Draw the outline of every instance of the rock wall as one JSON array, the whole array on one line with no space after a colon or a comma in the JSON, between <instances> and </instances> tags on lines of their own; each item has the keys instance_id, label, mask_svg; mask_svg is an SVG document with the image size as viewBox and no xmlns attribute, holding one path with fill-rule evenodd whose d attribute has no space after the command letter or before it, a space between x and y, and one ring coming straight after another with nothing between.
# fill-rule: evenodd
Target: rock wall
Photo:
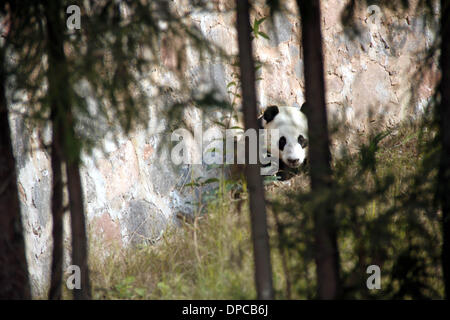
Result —
<instances>
[{"instance_id":1,"label":"rock wall","mask_svg":"<svg viewBox=\"0 0 450 320\"><path fill-rule=\"evenodd\" d=\"M352 40L346 35L339 18L346 1L324 0L322 23L324 43L327 102L331 121L340 121L349 128L348 142L353 134L369 130L373 119L381 116L386 124L393 124L422 111L431 94L438 75L434 66L415 88L419 98L411 105L411 87L415 85L410 79L419 66L421 52L433 43L433 30L426 25L424 14L414 8L401 13L382 11L374 17L364 6L357 11L356 20L362 34ZM158 148L164 143L162 127L167 123L159 116L158 107L149 101L151 123L148 129L138 129L128 137L119 137L116 144L108 135L100 139L107 153L97 152L83 158L82 179L90 233L109 243L116 242L125 245L144 242L152 243L158 239L177 214L192 214L197 191L183 186L197 177L213 176L218 173L208 171L205 165L183 166L175 168L171 165L168 148ZM35 297L45 292L49 277L51 249L51 217L50 213L51 179L49 154L40 148L38 131L31 132L17 114L11 114L11 120L19 177L19 188L27 247L27 255ZM300 30L294 1L289 1L285 12L276 14L272 24L268 18L260 27L271 39L259 37L254 40L255 57L264 64L257 74L263 79L257 82L259 103L261 108L271 104L301 105L304 100L303 61L299 43ZM235 18L230 6L232 1L210 1L213 12L192 14L192 23L201 29L206 38L219 44L230 54L237 54ZM222 96L232 99L227 92L227 84L233 80L231 62L211 59L200 65L197 57L188 51L185 72L195 86L214 86ZM166 67L176 64L176 57L170 47L161 42L161 58ZM185 117L192 126L201 122L200 110L192 109ZM267 16L269 10L261 5L254 12L252 19ZM178 0L174 2L181 12L189 7L189 1ZM66 264L70 260L66 254Z\"/></svg>"}]
</instances>

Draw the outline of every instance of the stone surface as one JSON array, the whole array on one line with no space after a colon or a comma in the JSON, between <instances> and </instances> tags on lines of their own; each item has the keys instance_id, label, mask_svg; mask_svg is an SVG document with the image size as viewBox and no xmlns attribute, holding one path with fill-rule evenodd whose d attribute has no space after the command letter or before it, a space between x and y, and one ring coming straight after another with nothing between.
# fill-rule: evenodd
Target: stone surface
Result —
<instances>
[{"instance_id":1,"label":"stone surface","mask_svg":"<svg viewBox=\"0 0 450 320\"><path fill-rule=\"evenodd\" d=\"M123 220L127 233L127 241L133 244L148 243L153 243L161 238L167 224L167 220L155 204L142 200L133 200L129 202L128 206L123 213Z\"/></svg>"}]
</instances>

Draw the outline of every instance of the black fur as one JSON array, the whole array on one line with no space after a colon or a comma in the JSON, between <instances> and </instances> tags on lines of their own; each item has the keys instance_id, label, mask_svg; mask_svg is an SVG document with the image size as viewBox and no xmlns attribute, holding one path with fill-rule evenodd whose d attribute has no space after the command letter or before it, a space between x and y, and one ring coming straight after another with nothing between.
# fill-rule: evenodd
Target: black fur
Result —
<instances>
[{"instance_id":1,"label":"black fur","mask_svg":"<svg viewBox=\"0 0 450 320\"><path fill-rule=\"evenodd\" d=\"M308 146L308 142L306 138L305 139L303 135L299 135L298 139L298 143L303 147L301 148L306 148Z\"/></svg>"},{"instance_id":2,"label":"black fur","mask_svg":"<svg viewBox=\"0 0 450 320\"><path fill-rule=\"evenodd\" d=\"M286 138L284 136L280 138L279 141L279 148L282 152L283 151L287 141L286 142Z\"/></svg>"},{"instance_id":3,"label":"black fur","mask_svg":"<svg viewBox=\"0 0 450 320\"><path fill-rule=\"evenodd\" d=\"M300 110L306 115L307 119L309 115L311 110L310 109L309 103L308 105L307 102L304 102Z\"/></svg>"},{"instance_id":4,"label":"black fur","mask_svg":"<svg viewBox=\"0 0 450 320\"><path fill-rule=\"evenodd\" d=\"M279 112L278 106L271 106L267 107L264 113L263 118L268 122L272 121Z\"/></svg>"}]
</instances>

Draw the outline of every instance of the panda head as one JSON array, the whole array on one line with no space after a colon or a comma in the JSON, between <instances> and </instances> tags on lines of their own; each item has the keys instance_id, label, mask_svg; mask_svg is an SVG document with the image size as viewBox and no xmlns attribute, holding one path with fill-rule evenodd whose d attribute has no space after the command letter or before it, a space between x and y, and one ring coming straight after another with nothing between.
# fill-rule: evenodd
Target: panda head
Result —
<instances>
[{"instance_id":1,"label":"panda head","mask_svg":"<svg viewBox=\"0 0 450 320\"><path fill-rule=\"evenodd\" d=\"M277 157L288 167L295 168L303 164L306 158L307 154L308 139L307 138L307 120L305 115L301 112L299 108L293 107L286 107L270 106L265 111L261 119L263 128L269 130L269 134L271 129L278 129L279 139L277 146L271 146L270 155Z\"/></svg>"}]
</instances>

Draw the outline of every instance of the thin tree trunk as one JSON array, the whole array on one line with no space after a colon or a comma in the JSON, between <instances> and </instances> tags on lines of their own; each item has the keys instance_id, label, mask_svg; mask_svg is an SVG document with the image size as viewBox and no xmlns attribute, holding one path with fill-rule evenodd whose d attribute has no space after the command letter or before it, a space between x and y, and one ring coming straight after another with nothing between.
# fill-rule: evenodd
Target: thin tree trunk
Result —
<instances>
[{"instance_id":1,"label":"thin tree trunk","mask_svg":"<svg viewBox=\"0 0 450 320\"><path fill-rule=\"evenodd\" d=\"M274 209L273 213L277 229L278 235L278 248L281 256L282 262L283 271L285 276L286 290L286 299L288 300L292 300L292 287L291 283L292 283L290 270L288 260L288 252L287 248L283 245L283 239L285 236L283 233L283 229L281 224L279 220L278 214Z\"/></svg>"},{"instance_id":2,"label":"thin tree trunk","mask_svg":"<svg viewBox=\"0 0 450 320\"><path fill-rule=\"evenodd\" d=\"M72 94L68 76L67 62L64 52L64 34L65 26L61 17L64 11L58 1L48 1L45 8L46 22L48 41L47 45L49 61L48 80L49 93L50 99L56 104L53 106L57 111L57 120L52 125L62 131L61 143L61 148L66 166L66 171L68 183L69 205L71 216L72 246L72 263L80 268L81 274L81 289L73 289L73 293L74 299L89 299L91 298L87 258L87 246L86 231L81 181L79 170L79 148L75 141L74 124L72 114L71 98Z\"/></svg>"},{"instance_id":3,"label":"thin tree trunk","mask_svg":"<svg viewBox=\"0 0 450 320\"><path fill-rule=\"evenodd\" d=\"M5 61L4 48L0 48L0 299L31 299L31 292L30 288L24 238L17 184L16 168L11 139L7 105L5 93L5 82L4 65Z\"/></svg>"},{"instance_id":4,"label":"thin tree trunk","mask_svg":"<svg viewBox=\"0 0 450 320\"><path fill-rule=\"evenodd\" d=\"M258 299L274 299L273 290L269 240L267 229L266 209L262 177L260 173L260 164L246 164L245 169L245 173L249 192L250 202L251 224L252 236L254 252L255 278ZM237 10L237 23L240 69L240 74L242 86L242 95L245 130L252 129L258 131L255 80L255 72L251 39L251 32L249 16L249 4L247 0L236 0Z\"/></svg>"},{"instance_id":5,"label":"thin tree trunk","mask_svg":"<svg viewBox=\"0 0 450 320\"><path fill-rule=\"evenodd\" d=\"M312 192L317 195L329 193L332 183L332 173L330 164L331 156L329 146L329 139L325 100L325 93L321 28L320 0L297 1L301 17L302 33L302 40L304 59L305 87L305 95L308 109L307 116L308 122L310 171L310 175ZM318 298L323 299L334 299L338 297L340 288L339 271L339 256L337 244L336 228L334 218L334 209L332 203L322 203L314 213L316 274L318 286Z\"/></svg>"},{"instance_id":6,"label":"thin tree trunk","mask_svg":"<svg viewBox=\"0 0 450 320\"><path fill-rule=\"evenodd\" d=\"M445 295L446 299L450 299L450 23L449 19L450 13L450 5L449 1L441 0L441 49L440 64L442 73L442 77L440 85L440 90L441 100L438 112L442 150L440 162L440 166L438 175L439 197L441 203L443 218L442 226L443 228L443 240L442 257Z\"/></svg>"},{"instance_id":7,"label":"thin tree trunk","mask_svg":"<svg viewBox=\"0 0 450 320\"><path fill-rule=\"evenodd\" d=\"M69 198L69 204L71 216L72 248L72 263L80 267L81 275L81 289L79 290L74 289L74 299L81 300L90 299L91 295L89 278L88 261L87 238L86 234L85 217L82 192L82 188L78 161L70 161L66 162Z\"/></svg>"},{"instance_id":8,"label":"thin tree trunk","mask_svg":"<svg viewBox=\"0 0 450 320\"><path fill-rule=\"evenodd\" d=\"M64 211L63 206L63 193L62 168L63 157L62 159L61 140L62 134L61 127L58 123L56 114L57 110L54 110L55 112L52 117L52 121L54 125L51 150L51 165L53 177L52 195L51 204L52 208L53 226L52 234L53 238L53 246L51 272L51 277L49 295L49 299L56 300L61 299L61 288L63 269L63 215Z\"/></svg>"}]
</instances>

